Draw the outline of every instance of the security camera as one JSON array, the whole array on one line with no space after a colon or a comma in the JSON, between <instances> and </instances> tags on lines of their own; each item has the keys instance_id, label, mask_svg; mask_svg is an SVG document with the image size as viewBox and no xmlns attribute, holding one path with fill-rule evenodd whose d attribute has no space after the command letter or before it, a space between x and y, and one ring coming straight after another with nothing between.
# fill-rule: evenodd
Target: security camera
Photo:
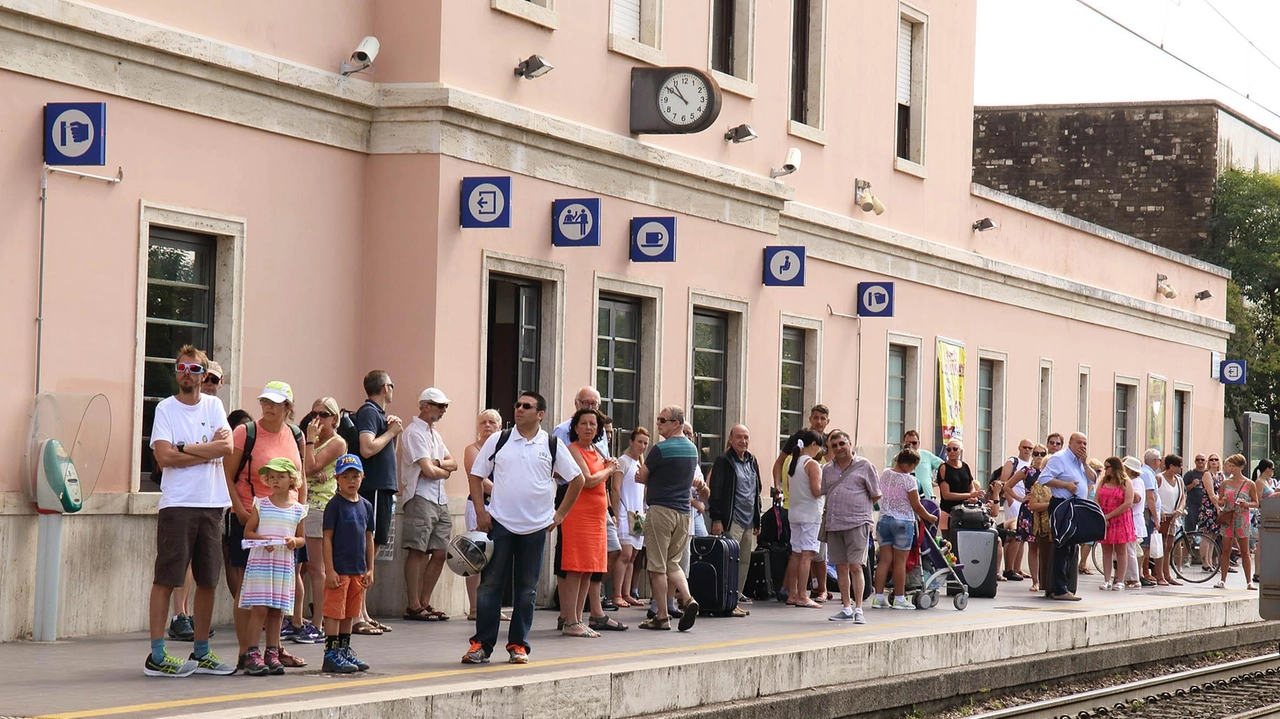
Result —
<instances>
[{"instance_id":1,"label":"security camera","mask_svg":"<svg viewBox=\"0 0 1280 719\"><path fill-rule=\"evenodd\" d=\"M350 62L343 62L341 68L341 74L345 76L367 70L372 74L375 60L379 52L380 44L376 37L368 36L361 40L350 57Z\"/></svg>"},{"instance_id":2,"label":"security camera","mask_svg":"<svg viewBox=\"0 0 1280 719\"><path fill-rule=\"evenodd\" d=\"M1167 299L1175 299L1178 295L1176 289L1168 283L1168 279L1166 275L1158 274L1157 279L1156 292Z\"/></svg>"},{"instance_id":3,"label":"security camera","mask_svg":"<svg viewBox=\"0 0 1280 719\"><path fill-rule=\"evenodd\" d=\"M785 156L784 162L780 168L771 169L770 177L775 179L779 177L791 174L798 170L801 164L801 153L798 148L790 147Z\"/></svg>"}]
</instances>

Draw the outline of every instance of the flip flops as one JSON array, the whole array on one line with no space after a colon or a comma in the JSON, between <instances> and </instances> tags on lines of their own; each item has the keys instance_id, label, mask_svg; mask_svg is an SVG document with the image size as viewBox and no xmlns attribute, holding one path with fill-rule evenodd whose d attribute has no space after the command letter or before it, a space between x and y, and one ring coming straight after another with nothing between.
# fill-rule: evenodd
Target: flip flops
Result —
<instances>
[{"instance_id":1,"label":"flip flops","mask_svg":"<svg viewBox=\"0 0 1280 719\"><path fill-rule=\"evenodd\" d=\"M601 635L593 629L587 626L586 622L577 622L566 624L561 631L564 636L583 638L599 638ZM581 628L581 633L575 633L570 631L575 628Z\"/></svg>"}]
</instances>

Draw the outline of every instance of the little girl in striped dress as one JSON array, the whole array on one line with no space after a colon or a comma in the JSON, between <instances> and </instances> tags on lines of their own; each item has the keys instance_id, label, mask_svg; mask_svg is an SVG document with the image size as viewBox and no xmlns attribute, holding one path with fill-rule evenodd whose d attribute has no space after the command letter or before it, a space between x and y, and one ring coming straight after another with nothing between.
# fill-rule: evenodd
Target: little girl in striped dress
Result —
<instances>
[{"instance_id":1,"label":"little girl in striped dress","mask_svg":"<svg viewBox=\"0 0 1280 719\"><path fill-rule=\"evenodd\" d=\"M306 506L295 501L293 492L301 487L301 476L293 462L286 458L274 458L258 470L272 494L254 500L253 511L244 529L244 539L249 540L274 540L280 543L251 547L240 596L240 607L250 609L250 627L262 627L265 621L266 648L265 657L258 646L251 647L245 656L244 671L248 675L284 674L284 668L280 661L280 636L282 617L292 613L295 596L295 549L305 544L300 525L307 512Z\"/></svg>"}]
</instances>

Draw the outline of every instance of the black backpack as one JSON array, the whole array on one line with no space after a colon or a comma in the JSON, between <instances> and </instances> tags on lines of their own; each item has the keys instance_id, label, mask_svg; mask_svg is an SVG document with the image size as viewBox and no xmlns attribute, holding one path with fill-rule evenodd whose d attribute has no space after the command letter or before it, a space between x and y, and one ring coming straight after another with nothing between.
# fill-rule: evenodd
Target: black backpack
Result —
<instances>
[{"instance_id":1,"label":"black backpack","mask_svg":"<svg viewBox=\"0 0 1280 719\"><path fill-rule=\"evenodd\" d=\"M359 434L353 419L354 413L345 409L340 411L340 417L336 429L336 434L344 439L347 445L347 452L355 455L359 457L363 457L360 451Z\"/></svg>"},{"instance_id":2,"label":"black backpack","mask_svg":"<svg viewBox=\"0 0 1280 719\"><path fill-rule=\"evenodd\" d=\"M1015 469L1014 473L1016 473L1017 469L1018 458L1011 456L994 469L990 478L990 482L995 482L1000 480L1003 472L1003 468L1008 462L1013 461Z\"/></svg>"},{"instance_id":3,"label":"black backpack","mask_svg":"<svg viewBox=\"0 0 1280 719\"><path fill-rule=\"evenodd\" d=\"M250 421L245 424L245 439L241 459L234 476L236 482L240 481L240 475L249 464L252 452L256 442L256 421ZM301 455L304 438L302 430L296 425L288 424ZM299 467L297 471L301 472L303 468Z\"/></svg>"},{"instance_id":4,"label":"black backpack","mask_svg":"<svg viewBox=\"0 0 1280 719\"><path fill-rule=\"evenodd\" d=\"M509 440L513 429L509 428L501 431L493 452L489 458L491 469L488 479L493 480L493 463L497 454ZM548 433L548 446L551 462L553 478L556 458L558 453L559 441L555 435ZM558 509L567 492L567 485L557 485L554 505ZM486 495L486 505L488 502L488 495Z\"/></svg>"}]
</instances>

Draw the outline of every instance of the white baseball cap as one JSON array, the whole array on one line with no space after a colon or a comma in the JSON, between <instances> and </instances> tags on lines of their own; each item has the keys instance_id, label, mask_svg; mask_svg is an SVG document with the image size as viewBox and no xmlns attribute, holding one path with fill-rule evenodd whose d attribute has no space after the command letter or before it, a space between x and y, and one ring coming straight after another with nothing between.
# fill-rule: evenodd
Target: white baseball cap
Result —
<instances>
[{"instance_id":1,"label":"white baseball cap","mask_svg":"<svg viewBox=\"0 0 1280 719\"><path fill-rule=\"evenodd\" d=\"M426 402L442 405L446 405L451 402L442 391L434 387L429 387L422 392L419 397L419 403Z\"/></svg>"},{"instance_id":2,"label":"white baseball cap","mask_svg":"<svg viewBox=\"0 0 1280 719\"><path fill-rule=\"evenodd\" d=\"M293 392L289 384L282 381L273 381L266 384L263 392L259 395L259 399L266 399L274 403L279 404L287 402L292 403L294 398Z\"/></svg>"}]
</instances>

